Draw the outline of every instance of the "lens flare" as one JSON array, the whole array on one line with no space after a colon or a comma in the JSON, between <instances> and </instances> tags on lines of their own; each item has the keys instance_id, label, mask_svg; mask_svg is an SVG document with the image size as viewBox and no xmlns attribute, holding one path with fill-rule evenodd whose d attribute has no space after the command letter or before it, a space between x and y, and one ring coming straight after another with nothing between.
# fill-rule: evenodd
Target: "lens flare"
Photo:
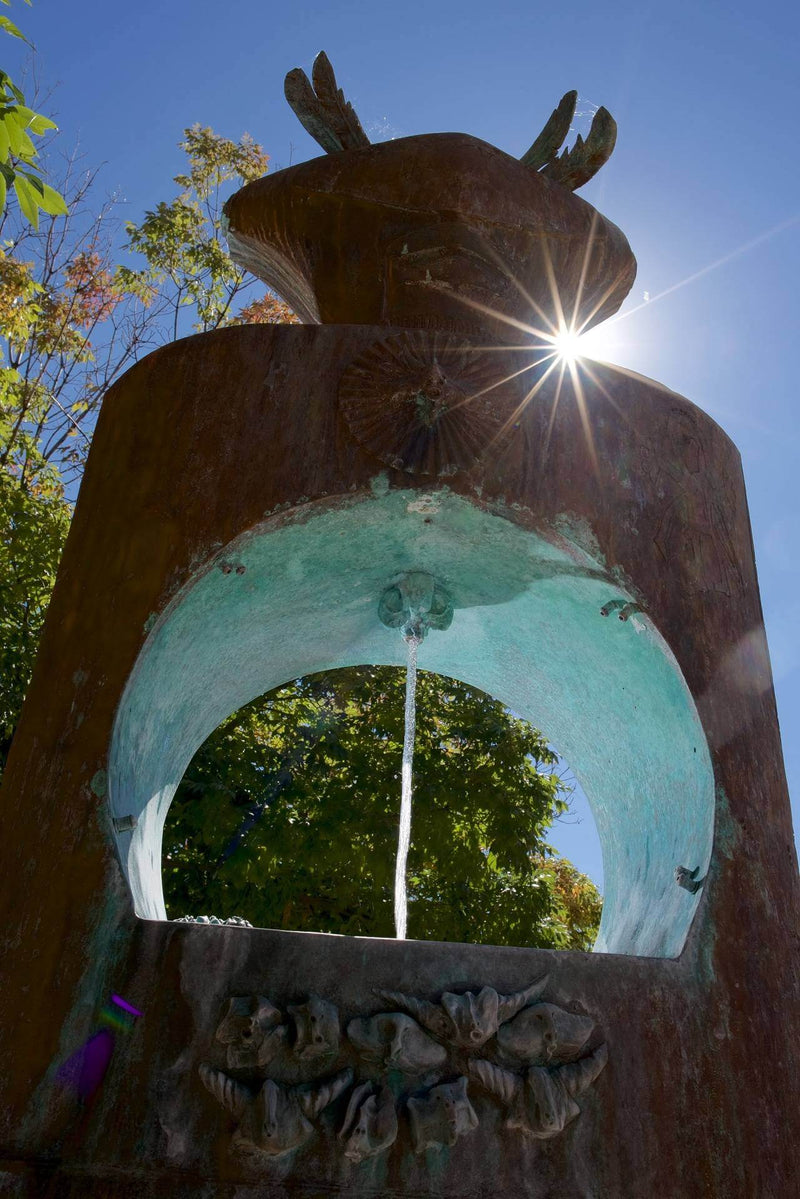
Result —
<instances>
[{"instance_id":1,"label":"lens flare","mask_svg":"<svg viewBox=\"0 0 800 1199\"><path fill-rule=\"evenodd\" d=\"M552 345L558 361L569 365L575 363L581 354L581 337L579 333L567 327L561 329L552 338Z\"/></svg>"}]
</instances>

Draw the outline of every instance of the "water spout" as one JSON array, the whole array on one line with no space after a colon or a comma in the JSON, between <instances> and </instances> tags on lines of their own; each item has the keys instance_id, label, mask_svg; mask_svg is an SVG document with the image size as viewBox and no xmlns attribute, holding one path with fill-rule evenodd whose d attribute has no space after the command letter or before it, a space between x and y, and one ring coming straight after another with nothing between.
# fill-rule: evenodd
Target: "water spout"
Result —
<instances>
[{"instance_id":1,"label":"water spout","mask_svg":"<svg viewBox=\"0 0 800 1199\"><path fill-rule=\"evenodd\" d=\"M411 830L413 775L413 758L415 741L417 665L417 652L422 638L413 632L405 635L407 647L407 660L405 702L405 720L401 780L401 804L394 890L394 914L397 939L405 939L407 927L407 897L406 872Z\"/></svg>"},{"instance_id":2,"label":"water spout","mask_svg":"<svg viewBox=\"0 0 800 1199\"><path fill-rule=\"evenodd\" d=\"M396 939L405 939L407 927L407 896L406 873L411 831L413 781L413 762L416 716L417 655L419 645L430 628L446 629L452 621L453 607L449 594L438 582L425 572L416 571L403 574L384 592L379 605L379 617L385 626L400 630L407 646L407 661L405 703L405 720L401 780L401 805L395 873L394 906Z\"/></svg>"}]
</instances>

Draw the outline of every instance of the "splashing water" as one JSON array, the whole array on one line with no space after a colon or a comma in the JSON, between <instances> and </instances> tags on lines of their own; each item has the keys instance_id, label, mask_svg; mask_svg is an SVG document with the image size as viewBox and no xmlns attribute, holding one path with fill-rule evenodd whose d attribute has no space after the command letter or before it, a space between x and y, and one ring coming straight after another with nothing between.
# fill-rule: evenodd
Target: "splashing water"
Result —
<instances>
[{"instance_id":1,"label":"splashing water","mask_svg":"<svg viewBox=\"0 0 800 1199\"><path fill-rule=\"evenodd\" d=\"M406 633L405 638L407 645L407 663L405 705L405 724L402 763L401 809L395 875L394 910L397 939L405 939L407 926L407 902L406 869L410 841L412 806L412 776L416 715L417 653L422 637L413 633Z\"/></svg>"}]
</instances>

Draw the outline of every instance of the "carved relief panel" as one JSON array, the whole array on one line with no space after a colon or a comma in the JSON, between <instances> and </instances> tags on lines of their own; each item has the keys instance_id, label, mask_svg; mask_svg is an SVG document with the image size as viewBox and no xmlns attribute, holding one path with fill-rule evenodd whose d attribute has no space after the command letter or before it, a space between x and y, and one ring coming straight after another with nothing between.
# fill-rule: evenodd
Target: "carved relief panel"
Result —
<instances>
[{"instance_id":1,"label":"carved relief panel","mask_svg":"<svg viewBox=\"0 0 800 1199\"><path fill-rule=\"evenodd\" d=\"M501 1126L516 1136L541 1140L557 1136L582 1113L577 1100L600 1075L609 1056L591 1018L542 999L548 980L547 975L520 991L506 995L487 985L476 992L443 992L436 1002L399 992L375 991L380 1010L343 1020L334 1003L312 994L303 1003L278 1006L264 996L232 996L223 1011L214 1038L223 1067L203 1061L198 1070L203 1085L233 1119L230 1149L293 1168L295 1156L317 1137L327 1138L338 1154L355 1166L405 1146L415 1154L452 1148L462 1137L481 1137L481 1114L490 1104L500 1110ZM300 1072L306 1080L289 1083Z\"/></svg>"}]
</instances>

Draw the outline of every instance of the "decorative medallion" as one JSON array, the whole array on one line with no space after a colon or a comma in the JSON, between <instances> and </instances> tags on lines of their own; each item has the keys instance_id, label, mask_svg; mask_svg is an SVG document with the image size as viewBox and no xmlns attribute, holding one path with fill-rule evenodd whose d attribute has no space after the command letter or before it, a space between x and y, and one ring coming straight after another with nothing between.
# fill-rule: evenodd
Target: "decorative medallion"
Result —
<instances>
[{"instance_id":1,"label":"decorative medallion","mask_svg":"<svg viewBox=\"0 0 800 1199\"><path fill-rule=\"evenodd\" d=\"M411 474L445 477L472 467L488 453L495 452L515 427L520 402L519 389L508 381L508 357L469 345L451 335L408 331L377 343L357 357L344 372L339 387L340 409L355 440L382 462Z\"/></svg>"}]
</instances>

